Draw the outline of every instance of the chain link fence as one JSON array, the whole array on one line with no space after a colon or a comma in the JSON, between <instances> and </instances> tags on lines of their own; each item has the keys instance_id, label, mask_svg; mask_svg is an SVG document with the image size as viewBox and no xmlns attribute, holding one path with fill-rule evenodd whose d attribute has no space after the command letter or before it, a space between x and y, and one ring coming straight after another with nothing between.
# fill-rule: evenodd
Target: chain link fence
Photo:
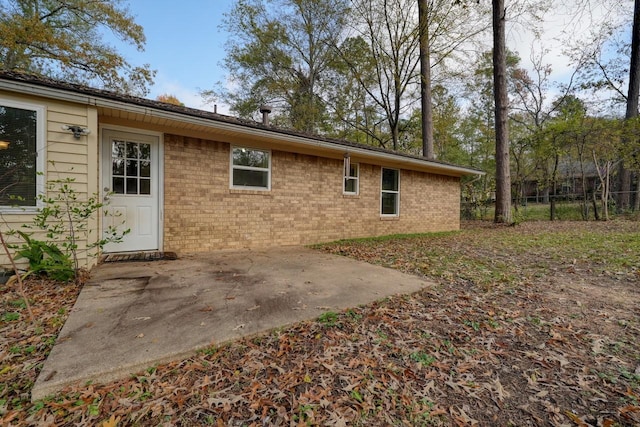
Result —
<instances>
[{"instance_id":1,"label":"chain link fence","mask_svg":"<svg viewBox=\"0 0 640 427\"><path fill-rule=\"evenodd\" d=\"M604 217L604 205L601 192L588 194L586 201L582 194L569 194L542 196L531 196L511 201L515 220L550 220L552 209L555 220L598 220ZM640 214L640 207L638 203L640 199L640 194L635 191L629 192L610 192L607 202L608 218L621 215L630 215L636 217ZM493 220L495 204L493 200L475 201L461 200L461 219L466 220ZM622 199L626 206L619 204Z\"/></svg>"}]
</instances>

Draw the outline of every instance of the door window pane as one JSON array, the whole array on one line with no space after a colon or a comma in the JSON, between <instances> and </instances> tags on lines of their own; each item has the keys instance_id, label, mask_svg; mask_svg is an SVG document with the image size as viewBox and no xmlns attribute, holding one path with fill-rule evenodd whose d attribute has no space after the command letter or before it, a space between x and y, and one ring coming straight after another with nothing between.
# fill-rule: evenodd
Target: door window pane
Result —
<instances>
[{"instance_id":1,"label":"door window pane","mask_svg":"<svg viewBox=\"0 0 640 427\"><path fill-rule=\"evenodd\" d=\"M140 176L143 177L150 177L151 168L150 167L150 162L148 161L141 161L140 164Z\"/></svg>"},{"instance_id":2,"label":"door window pane","mask_svg":"<svg viewBox=\"0 0 640 427\"><path fill-rule=\"evenodd\" d=\"M136 178L127 178L126 181L126 194L138 194L138 179Z\"/></svg>"},{"instance_id":3,"label":"door window pane","mask_svg":"<svg viewBox=\"0 0 640 427\"><path fill-rule=\"evenodd\" d=\"M112 140L112 182L113 186L112 191L117 194L142 194L146 195L150 194L151 182L149 178L151 177L151 145L147 143L141 143L129 141Z\"/></svg>"},{"instance_id":4,"label":"door window pane","mask_svg":"<svg viewBox=\"0 0 640 427\"><path fill-rule=\"evenodd\" d=\"M140 194L148 195L151 194L150 187L150 180L148 179L140 179Z\"/></svg>"},{"instance_id":5,"label":"door window pane","mask_svg":"<svg viewBox=\"0 0 640 427\"><path fill-rule=\"evenodd\" d=\"M125 158L125 142L121 141L113 141L112 148L112 157L115 158Z\"/></svg>"},{"instance_id":6,"label":"door window pane","mask_svg":"<svg viewBox=\"0 0 640 427\"><path fill-rule=\"evenodd\" d=\"M124 160L122 159L113 159L112 162L112 172L113 176L124 176Z\"/></svg>"},{"instance_id":7,"label":"door window pane","mask_svg":"<svg viewBox=\"0 0 640 427\"><path fill-rule=\"evenodd\" d=\"M136 159L140 158L139 157L138 148L138 144L134 142L127 142L126 147L127 145L127 158Z\"/></svg>"},{"instance_id":8,"label":"door window pane","mask_svg":"<svg viewBox=\"0 0 640 427\"><path fill-rule=\"evenodd\" d=\"M139 147L140 159L147 160L151 159L150 152L150 144L140 144Z\"/></svg>"},{"instance_id":9,"label":"door window pane","mask_svg":"<svg viewBox=\"0 0 640 427\"><path fill-rule=\"evenodd\" d=\"M124 185L124 178L120 177L113 177L112 182L112 189L113 193L118 194L124 194L125 190Z\"/></svg>"},{"instance_id":10,"label":"door window pane","mask_svg":"<svg viewBox=\"0 0 640 427\"><path fill-rule=\"evenodd\" d=\"M126 175L129 177L137 177L138 175L138 162L135 160L127 160L127 170Z\"/></svg>"}]
</instances>

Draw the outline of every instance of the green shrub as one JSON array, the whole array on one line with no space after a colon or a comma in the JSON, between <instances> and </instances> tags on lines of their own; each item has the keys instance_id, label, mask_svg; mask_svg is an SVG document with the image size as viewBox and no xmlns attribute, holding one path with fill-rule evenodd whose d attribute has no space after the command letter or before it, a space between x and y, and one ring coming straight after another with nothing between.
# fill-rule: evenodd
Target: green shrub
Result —
<instances>
[{"instance_id":1,"label":"green shrub","mask_svg":"<svg viewBox=\"0 0 640 427\"><path fill-rule=\"evenodd\" d=\"M44 275L58 281L67 282L75 277L75 271L70 256L62 252L55 244L43 242L32 238L24 232L18 231L17 232L25 242L16 252L16 259L26 259L30 265L27 274Z\"/></svg>"},{"instance_id":2,"label":"green shrub","mask_svg":"<svg viewBox=\"0 0 640 427\"><path fill-rule=\"evenodd\" d=\"M34 218L32 224L23 224L22 228L39 230L46 237L46 241L38 240L32 237L32 233L27 233L20 231L12 231L13 234L18 234L25 242L20 246L13 244L12 248L17 249L16 259L26 259L29 263L29 269L26 274L45 275L53 279L66 282L74 278L79 282L79 252L86 249L80 249L78 243L86 240L88 256L93 255L88 252L95 249L97 253L108 243L116 243L121 242L123 238L130 230L118 231L115 226L109 226L104 232L102 238L98 237L92 241L88 224L89 220L102 213L105 204L99 201L99 194L94 194L86 199L82 198L72 185L75 181L72 177L47 181L47 193L38 195L37 198L41 206Z\"/></svg>"}]
</instances>

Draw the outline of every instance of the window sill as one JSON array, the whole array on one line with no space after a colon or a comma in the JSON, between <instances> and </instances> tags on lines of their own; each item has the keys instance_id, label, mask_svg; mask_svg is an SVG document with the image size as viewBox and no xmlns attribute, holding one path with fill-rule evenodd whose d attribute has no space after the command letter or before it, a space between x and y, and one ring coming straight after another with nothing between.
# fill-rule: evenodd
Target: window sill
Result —
<instances>
[{"instance_id":1,"label":"window sill","mask_svg":"<svg viewBox=\"0 0 640 427\"><path fill-rule=\"evenodd\" d=\"M380 216L380 220L383 221L399 221L400 219L399 215L395 215L393 216Z\"/></svg>"},{"instance_id":2,"label":"window sill","mask_svg":"<svg viewBox=\"0 0 640 427\"><path fill-rule=\"evenodd\" d=\"M271 190L266 189L262 190L252 189L242 189L232 188L230 189L229 190L229 194L255 195L266 196L267 196L271 197L272 195Z\"/></svg>"},{"instance_id":3,"label":"window sill","mask_svg":"<svg viewBox=\"0 0 640 427\"><path fill-rule=\"evenodd\" d=\"M9 207L0 207L0 214L13 215L34 215L38 213L38 207L21 207L17 208Z\"/></svg>"},{"instance_id":4,"label":"window sill","mask_svg":"<svg viewBox=\"0 0 640 427\"><path fill-rule=\"evenodd\" d=\"M343 193L342 196L343 198L348 199L359 199L361 195L357 194Z\"/></svg>"}]
</instances>

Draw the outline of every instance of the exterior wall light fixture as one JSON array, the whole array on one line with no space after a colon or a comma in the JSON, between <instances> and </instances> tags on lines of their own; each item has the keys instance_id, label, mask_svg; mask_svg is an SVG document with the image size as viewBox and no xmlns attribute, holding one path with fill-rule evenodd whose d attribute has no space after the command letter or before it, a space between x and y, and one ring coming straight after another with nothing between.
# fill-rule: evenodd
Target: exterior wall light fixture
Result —
<instances>
[{"instance_id":1,"label":"exterior wall light fixture","mask_svg":"<svg viewBox=\"0 0 640 427\"><path fill-rule=\"evenodd\" d=\"M84 127L77 125L62 125L62 130L72 132L74 137L74 138L78 139L82 136L85 135L89 135L91 131L88 129Z\"/></svg>"}]
</instances>

